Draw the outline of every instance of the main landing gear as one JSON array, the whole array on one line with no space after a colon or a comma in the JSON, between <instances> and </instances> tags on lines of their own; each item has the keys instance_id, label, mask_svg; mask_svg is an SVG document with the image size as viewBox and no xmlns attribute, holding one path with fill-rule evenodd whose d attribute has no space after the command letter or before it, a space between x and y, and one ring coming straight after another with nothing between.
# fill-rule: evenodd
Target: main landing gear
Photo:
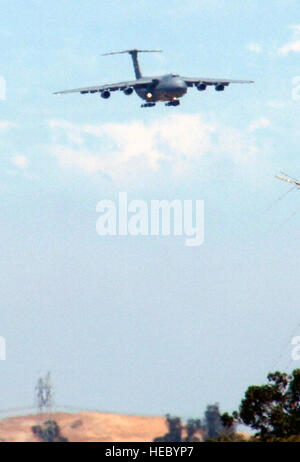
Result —
<instances>
[{"instance_id":1,"label":"main landing gear","mask_svg":"<svg viewBox=\"0 0 300 462\"><path fill-rule=\"evenodd\" d=\"M180 105L180 101L178 100L173 100L171 101L170 101L166 103L165 102L165 106L178 106Z\"/></svg>"},{"instance_id":2,"label":"main landing gear","mask_svg":"<svg viewBox=\"0 0 300 462\"><path fill-rule=\"evenodd\" d=\"M175 99L177 100L172 100L165 103L165 106L179 106L180 104L180 100L179 100ZM148 108L156 106L156 103L154 102L149 102L141 105L142 108Z\"/></svg>"},{"instance_id":3,"label":"main landing gear","mask_svg":"<svg viewBox=\"0 0 300 462\"><path fill-rule=\"evenodd\" d=\"M155 103L151 102L153 103L146 103L141 105L142 109L143 108L153 107L157 104Z\"/></svg>"}]
</instances>

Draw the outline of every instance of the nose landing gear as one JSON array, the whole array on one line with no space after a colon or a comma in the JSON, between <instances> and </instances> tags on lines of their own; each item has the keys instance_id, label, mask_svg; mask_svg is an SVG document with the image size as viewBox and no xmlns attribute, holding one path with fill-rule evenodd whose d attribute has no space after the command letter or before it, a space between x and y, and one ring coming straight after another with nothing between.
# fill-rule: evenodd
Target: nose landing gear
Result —
<instances>
[{"instance_id":1,"label":"nose landing gear","mask_svg":"<svg viewBox=\"0 0 300 462\"><path fill-rule=\"evenodd\" d=\"M165 106L178 106L180 105L180 101L178 100L173 100L171 101L170 101L166 103L165 102Z\"/></svg>"}]
</instances>

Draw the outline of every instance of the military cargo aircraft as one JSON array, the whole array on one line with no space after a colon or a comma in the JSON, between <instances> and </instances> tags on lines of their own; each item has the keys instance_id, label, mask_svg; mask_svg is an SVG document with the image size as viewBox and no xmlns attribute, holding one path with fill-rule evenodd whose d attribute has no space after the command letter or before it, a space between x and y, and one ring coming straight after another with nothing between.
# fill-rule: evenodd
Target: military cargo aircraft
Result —
<instances>
[{"instance_id":1,"label":"military cargo aircraft","mask_svg":"<svg viewBox=\"0 0 300 462\"><path fill-rule=\"evenodd\" d=\"M126 95L130 95L134 92L146 102L140 106L145 108L154 107L157 102L164 101L166 106L177 106L181 103L179 99L186 94L189 87L195 87L200 91L205 91L208 86L214 86L216 91L224 91L227 86L234 83L245 84L255 83L249 80L240 80L220 79L197 77L183 77L177 74L168 74L161 76L144 77L141 72L138 57L138 53L161 52L161 50L143 50L133 49L119 52L114 52L101 55L104 56L128 53L132 57L136 80L90 87L55 92L55 94L65 94L78 92L82 94L91 94L100 93L102 98L107 99L111 96L111 92L120 90Z\"/></svg>"}]
</instances>

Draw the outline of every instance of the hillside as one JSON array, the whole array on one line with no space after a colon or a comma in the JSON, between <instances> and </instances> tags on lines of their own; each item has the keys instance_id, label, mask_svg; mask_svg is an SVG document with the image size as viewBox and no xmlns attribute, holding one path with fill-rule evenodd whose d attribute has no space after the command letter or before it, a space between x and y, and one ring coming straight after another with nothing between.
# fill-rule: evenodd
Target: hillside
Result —
<instances>
[{"instance_id":1,"label":"hillside","mask_svg":"<svg viewBox=\"0 0 300 462\"><path fill-rule=\"evenodd\" d=\"M33 434L31 430L32 426L43 424L46 420L55 420L61 428L61 433L71 442L151 442L155 437L163 435L167 432L167 426L163 417L151 417L129 416L115 414L92 412L81 412L76 414L60 413L56 413L40 415L35 415L7 418L0 420L0 442L33 442L38 440Z\"/></svg>"}]
</instances>

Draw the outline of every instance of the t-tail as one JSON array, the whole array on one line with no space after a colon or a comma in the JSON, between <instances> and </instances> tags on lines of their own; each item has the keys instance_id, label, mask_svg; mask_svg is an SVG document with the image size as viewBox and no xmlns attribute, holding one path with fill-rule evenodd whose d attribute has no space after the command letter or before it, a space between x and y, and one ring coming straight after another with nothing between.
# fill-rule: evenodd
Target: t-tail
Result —
<instances>
[{"instance_id":1,"label":"t-tail","mask_svg":"<svg viewBox=\"0 0 300 462\"><path fill-rule=\"evenodd\" d=\"M138 59L138 53L149 53L162 52L162 50L143 50L134 49L130 50L127 50L118 52L114 52L103 54L102 55L102 56L106 56L118 54L122 54L127 53L131 55L133 63L136 79L141 79L142 75Z\"/></svg>"}]
</instances>

